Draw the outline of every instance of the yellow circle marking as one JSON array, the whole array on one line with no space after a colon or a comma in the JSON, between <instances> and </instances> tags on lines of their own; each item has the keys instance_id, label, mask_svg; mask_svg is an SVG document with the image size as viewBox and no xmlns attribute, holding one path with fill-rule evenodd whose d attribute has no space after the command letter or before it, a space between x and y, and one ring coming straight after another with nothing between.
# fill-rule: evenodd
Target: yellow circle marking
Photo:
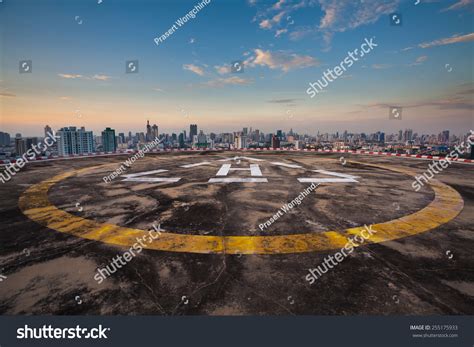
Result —
<instances>
[{"instance_id":1,"label":"yellow circle marking","mask_svg":"<svg viewBox=\"0 0 474 347\"><path fill-rule=\"evenodd\" d=\"M318 233L314 233L268 236L214 236L181 234L162 232L160 236L144 246L148 249L166 251L212 254L218 253L235 254L273 254L296 253L331 250L344 247L349 237L360 234L364 227L357 227L339 231L330 231ZM51 187L58 182L79 173L94 169L101 166L87 168L64 173L35 185L26 190L19 200L19 207L25 215L34 221L51 229L87 239L99 241L110 244L129 247L136 243L138 238L148 234L148 231L123 227L117 225L98 222L73 215L52 205L48 199L48 192ZM433 201L424 208L412 214L386 222L372 225L372 229L376 231L366 243L377 243L401 238L425 232L444 224L455 218L462 211L464 203L462 198L457 191L436 179L432 179L429 184L434 191L435 197ZM353 162L360 164L389 170L405 174L416 175L414 171L403 168L395 168L381 165Z\"/></svg>"}]
</instances>

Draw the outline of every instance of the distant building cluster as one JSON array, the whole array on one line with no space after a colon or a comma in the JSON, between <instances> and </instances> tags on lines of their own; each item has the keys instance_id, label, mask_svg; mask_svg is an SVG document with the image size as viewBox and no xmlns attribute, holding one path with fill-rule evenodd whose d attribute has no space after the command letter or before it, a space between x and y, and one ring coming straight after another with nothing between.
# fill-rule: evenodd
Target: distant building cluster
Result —
<instances>
[{"instance_id":1,"label":"distant building cluster","mask_svg":"<svg viewBox=\"0 0 474 347\"><path fill-rule=\"evenodd\" d=\"M66 156L86 154L98 152L114 152L128 149L139 150L157 138L161 140L158 148L171 149L176 148L244 149L260 148L275 149L283 148L290 149L307 149L368 150L406 154L420 154L443 155L449 153L455 145L467 140L469 134L456 136L445 130L437 134L426 135L417 133L410 129L401 130L393 134L386 134L380 131L373 133L352 133L347 131L332 133L319 133L315 135L299 134L291 129L287 132L280 130L270 133L265 133L251 127L245 127L240 131L220 133L206 133L195 124L189 124L189 132L183 130L178 134L159 133L159 126L146 121L145 132L138 132L134 134L130 131L126 134L122 132L117 134L114 129L107 127L97 136L83 127L72 126L61 128L56 131L60 137L58 142L46 152L44 156L55 155ZM40 141L42 137L24 137L18 132L13 139L8 133L0 132L0 159L12 159L22 156L27 150ZM53 131L47 124L44 129L44 136ZM474 159L474 151L472 147L468 156Z\"/></svg>"}]
</instances>

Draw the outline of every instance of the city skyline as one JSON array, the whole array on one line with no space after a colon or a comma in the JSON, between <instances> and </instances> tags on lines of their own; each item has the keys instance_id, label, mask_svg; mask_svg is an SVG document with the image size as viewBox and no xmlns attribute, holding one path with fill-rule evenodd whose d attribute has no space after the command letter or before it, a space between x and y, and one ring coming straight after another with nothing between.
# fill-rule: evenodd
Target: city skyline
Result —
<instances>
[{"instance_id":1,"label":"city skyline","mask_svg":"<svg viewBox=\"0 0 474 347\"><path fill-rule=\"evenodd\" d=\"M121 131L141 131L138 125L149 119L167 132L179 132L190 123L197 123L208 132L230 132L247 124L267 132L275 128L292 128L299 132L333 132L345 129L354 132L391 132L408 128L420 133L436 133L447 128L454 133L464 133L474 128L472 90L472 42L474 38L469 14L473 3L460 1L422 2L415 7L412 1L391 0L355 2L319 1L252 1L212 2L158 46L152 39L167 31L174 21L189 12L198 1L168 2L166 12L152 2L116 3L104 1L100 4L71 3L67 10L48 0L40 3L30 1L2 3L0 12L2 43L0 86L0 129L6 132L35 136L46 121L55 129L76 124L98 133L109 125ZM377 47L366 57L357 62L313 99L306 94L309 83L320 78L326 70L335 66L366 39L374 38ZM402 107L402 120L389 121L389 106ZM32 73L18 73L21 60L32 60ZM138 73L124 73L127 60L138 60ZM389 25L390 13L401 13L403 21L401 26ZM242 60L244 73L231 73L231 64ZM36 15L40 9L44 14L41 18ZM217 27L221 35L214 35Z\"/></svg>"},{"instance_id":2,"label":"city skyline","mask_svg":"<svg viewBox=\"0 0 474 347\"><path fill-rule=\"evenodd\" d=\"M327 134L332 135L337 134L342 135L345 131L349 134L374 134L380 132L389 135L395 135L402 131L410 130L414 134L431 136L432 135L438 135L447 130L451 135L464 137L472 131L472 129L458 133L452 131L449 127L432 133L420 131L410 128L399 128L398 130L391 132L386 132L381 129L373 131L354 131L347 129L341 129L333 131L317 131L316 133L312 133L305 131L299 131L293 128L276 127L275 129L267 131L251 126L241 126L240 129L235 129L227 131L208 131L204 129L198 124L193 124L191 123L184 129L172 131L163 130L158 124L155 124L160 131L157 135L170 135L174 134L178 135L184 132L189 136L190 134L190 126L196 125L198 132L202 131L207 135L212 133L217 134L235 134L242 133L243 129L257 130L264 134L276 134L278 130L288 134L290 131L299 135L303 135L314 136ZM20 134L22 138L37 137L41 138L45 134L44 129L47 128L57 131L65 128L74 127L78 129L84 128L88 131L92 132L95 136L101 136L101 133L107 130L111 130L115 131L116 135L123 133L127 136L130 132L132 135L141 134L147 135L147 129L146 125L142 128L136 131L127 129L123 130L119 130L112 125L108 125L98 130L91 129L83 125L73 125L63 126L56 129L48 124L43 126L43 135L39 135L40 132L30 135L25 134L20 131L9 132L0 130L0 132L7 133L14 139L16 134Z\"/></svg>"}]
</instances>

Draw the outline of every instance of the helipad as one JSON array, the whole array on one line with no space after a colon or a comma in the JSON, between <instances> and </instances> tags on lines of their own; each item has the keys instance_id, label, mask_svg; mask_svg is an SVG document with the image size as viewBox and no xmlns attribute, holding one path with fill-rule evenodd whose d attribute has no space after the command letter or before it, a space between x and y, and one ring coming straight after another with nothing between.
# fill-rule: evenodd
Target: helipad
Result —
<instances>
[{"instance_id":1,"label":"helipad","mask_svg":"<svg viewBox=\"0 0 474 347\"><path fill-rule=\"evenodd\" d=\"M151 250L196 253L255 254L273 254L315 252L343 247L351 235L359 233L369 223L378 233L369 241L375 243L398 239L430 231L454 219L463 210L463 199L453 188L435 179L431 181L429 187L417 193L412 190L410 184L416 172L410 168L393 165L373 164L349 161L343 165L337 160L304 155L290 159L267 154L245 156L231 155L212 155L188 157L153 157L140 160L119 177L107 184L101 179L117 167L117 163L94 166L62 173L32 186L21 196L19 205L24 214L36 222L56 231L113 245L130 246L149 229L154 222L159 222L164 231L160 237L147 246ZM316 192L268 231L262 232L257 228L259 222L268 218L284 203L294 198L312 182L320 183ZM357 207L362 203L370 205L370 209L363 210ZM382 200L391 202L388 206L380 204ZM84 207L80 212L76 209L78 203ZM62 185L68 190L65 195ZM108 210L115 210L112 216Z\"/></svg>"}]
</instances>

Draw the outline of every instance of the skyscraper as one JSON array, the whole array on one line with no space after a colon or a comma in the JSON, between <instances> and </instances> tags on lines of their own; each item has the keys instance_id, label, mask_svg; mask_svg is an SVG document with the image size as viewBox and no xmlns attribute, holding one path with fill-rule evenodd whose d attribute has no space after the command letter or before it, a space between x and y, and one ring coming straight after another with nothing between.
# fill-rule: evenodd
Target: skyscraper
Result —
<instances>
[{"instance_id":1,"label":"skyscraper","mask_svg":"<svg viewBox=\"0 0 474 347\"><path fill-rule=\"evenodd\" d=\"M84 127L78 129L73 126L62 128L56 133L60 136L58 144L58 149L59 155L68 155L75 154L94 153L94 148L93 135L92 131L86 131Z\"/></svg>"},{"instance_id":2,"label":"skyscraper","mask_svg":"<svg viewBox=\"0 0 474 347\"><path fill-rule=\"evenodd\" d=\"M49 134L53 133L52 132L52 128L48 125L47 124L44 128L44 136L45 138L49 136Z\"/></svg>"},{"instance_id":3,"label":"skyscraper","mask_svg":"<svg viewBox=\"0 0 474 347\"><path fill-rule=\"evenodd\" d=\"M118 136L120 140L120 143L126 143L125 134L123 133L119 133Z\"/></svg>"},{"instance_id":4,"label":"skyscraper","mask_svg":"<svg viewBox=\"0 0 474 347\"><path fill-rule=\"evenodd\" d=\"M11 145L10 144L10 135L8 133L0 132L0 145L7 146Z\"/></svg>"},{"instance_id":5,"label":"skyscraper","mask_svg":"<svg viewBox=\"0 0 474 347\"><path fill-rule=\"evenodd\" d=\"M115 130L107 127L103 132L102 130L102 140L103 148L104 152L115 152L117 149L117 143L115 135Z\"/></svg>"},{"instance_id":6,"label":"skyscraper","mask_svg":"<svg viewBox=\"0 0 474 347\"><path fill-rule=\"evenodd\" d=\"M277 133L276 137L280 140L284 139L283 138L282 130L277 130Z\"/></svg>"},{"instance_id":7,"label":"skyscraper","mask_svg":"<svg viewBox=\"0 0 474 347\"><path fill-rule=\"evenodd\" d=\"M179 148L184 148L185 146L185 135L184 133L180 133L179 136Z\"/></svg>"},{"instance_id":8,"label":"skyscraper","mask_svg":"<svg viewBox=\"0 0 474 347\"><path fill-rule=\"evenodd\" d=\"M271 142L271 146L273 149L280 148L280 140L277 136L273 135L272 134Z\"/></svg>"},{"instance_id":9,"label":"skyscraper","mask_svg":"<svg viewBox=\"0 0 474 347\"><path fill-rule=\"evenodd\" d=\"M190 135L190 140L193 141L195 135L196 137L198 133L198 131L197 124L191 124L190 127L190 132L189 137Z\"/></svg>"},{"instance_id":10,"label":"skyscraper","mask_svg":"<svg viewBox=\"0 0 474 347\"><path fill-rule=\"evenodd\" d=\"M152 137L151 127L149 123L149 120L147 120L146 131L146 139L145 137L146 142L151 141Z\"/></svg>"},{"instance_id":11,"label":"skyscraper","mask_svg":"<svg viewBox=\"0 0 474 347\"><path fill-rule=\"evenodd\" d=\"M22 156L27 151L26 140L21 138L16 137L15 140L15 151L17 155L18 156Z\"/></svg>"},{"instance_id":12,"label":"skyscraper","mask_svg":"<svg viewBox=\"0 0 474 347\"><path fill-rule=\"evenodd\" d=\"M158 132L158 127L155 123L152 127L151 132L151 139L150 137L149 141L153 141L156 137L157 139L159 135Z\"/></svg>"},{"instance_id":13,"label":"skyscraper","mask_svg":"<svg viewBox=\"0 0 474 347\"><path fill-rule=\"evenodd\" d=\"M445 143L449 143L449 140L450 134L449 130L444 130L442 133L442 142Z\"/></svg>"}]
</instances>

